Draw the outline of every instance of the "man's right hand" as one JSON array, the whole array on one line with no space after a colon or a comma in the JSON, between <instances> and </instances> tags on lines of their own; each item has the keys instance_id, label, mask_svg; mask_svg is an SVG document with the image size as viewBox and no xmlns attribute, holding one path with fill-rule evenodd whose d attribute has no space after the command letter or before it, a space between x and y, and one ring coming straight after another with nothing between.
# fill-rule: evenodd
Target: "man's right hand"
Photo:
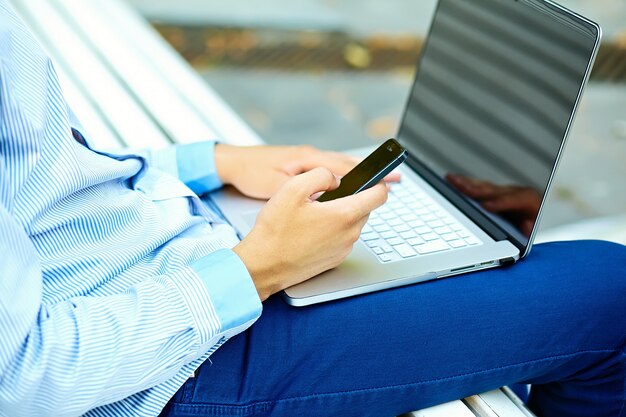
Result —
<instances>
[{"instance_id":1,"label":"man's right hand","mask_svg":"<svg viewBox=\"0 0 626 417\"><path fill-rule=\"evenodd\" d=\"M316 201L311 197L321 192L335 189L339 182L332 172L325 168L316 168L306 173L295 176L281 188L258 215L255 226L242 242L234 248L235 253L241 258L251 275L261 299L264 300L274 293L299 283L339 265L351 251L354 244L358 239L371 211L384 204L387 198L387 187L382 183L355 195L323 203Z\"/></svg>"}]
</instances>

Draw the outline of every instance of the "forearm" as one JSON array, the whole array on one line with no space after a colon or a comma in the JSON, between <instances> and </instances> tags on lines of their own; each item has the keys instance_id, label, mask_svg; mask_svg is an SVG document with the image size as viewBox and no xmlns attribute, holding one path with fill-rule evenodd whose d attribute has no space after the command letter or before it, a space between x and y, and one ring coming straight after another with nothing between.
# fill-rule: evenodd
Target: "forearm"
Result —
<instances>
[{"instance_id":1,"label":"forearm","mask_svg":"<svg viewBox=\"0 0 626 417\"><path fill-rule=\"evenodd\" d=\"M242 147L219 143L215 145L214 152L214 161L217 174L223 184L233 184L239 170L241 172L242 165L245 161L241 151Z\"/></svg>"},{"instance_id":2,"label":"forearm","mask_svg":"<svg viewBox=\"0 0 626 417\"><path fill-rule=\"evenodd\" d=\"M156 385L172 377L183 366L202 356L217 344L250 326L260 313L260 303L252 285L235 279L230 288L224 288L224 281L229 281L231 276L217 276L230 270L226 262L220 266L219 258L213 276L201 277L202 271L188 267L170 275L150 278L120 294L100 297L80 297L50 306L42 306L35 315L24 339L0 370L0 409L12 416L53 415L79 415L97 406L117 401ZM226 309L221 304L232 302L234 308ZM5 311L0 311L0 322L4 322ZM213 264L209 258L204 264Z\"/></svg>"},{"instance_id":3,"label":"forearm","mask_svg":"<svg viewBox=\"0 0 626 417\"><path fill-rule=\"evenodd\" d=\"M121 399L154 385L170 377L187 361L196 354L201 342L189 311L184 311L184 299L168 277L146 281L125 294L106 297L83 297L51 306L41 308L23 344L4 370L0 391L2 398L1 408L13 416L50 415L79 415L94 407ZM176 317L164 315L163 311L177 311ZM212 331L217 334L216 325Z\"/></svg>"}]
</instances>

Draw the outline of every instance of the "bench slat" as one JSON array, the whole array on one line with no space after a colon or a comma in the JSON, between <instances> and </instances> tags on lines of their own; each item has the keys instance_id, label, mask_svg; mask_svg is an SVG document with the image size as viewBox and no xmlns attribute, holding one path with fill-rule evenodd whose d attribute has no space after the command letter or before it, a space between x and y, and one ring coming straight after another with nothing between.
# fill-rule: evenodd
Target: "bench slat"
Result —
<instances>
[{"instance_id":1,"label":"bench slat","mask_svg":"<svg viewBox=\"0 0 626 417\"><path fill-rule=\"evenodd\" d=\"M458 400L421 410L412 412L399 417L477 417L462 401Z\"/></svg>"},{"instance_id":2,"label":"bench slat","mask_svg":"<svg viewBox=\"0 0 626 417\"><path fill-rule=\"evenodd\" d=\"M82 40L80 36L47 1L29 0L13 0L16 7L27 20L32 30L36 32L56 62L61 65L79 88L84 97L90 98L94 107L123 140L124 144L133 147L151 147L160 148L168 145L169 141L135 101L122 87L117 79L109 73L95 54Z\"/></svg>"},{"instance_id":3,"label":"bench slat","mask_svg":"<svg viewBox=\"0 0 626 417\"><path fill-rule=\"evenodd\" d=\"M70 77L66 74L64 69L58 65L56 65L57 72L67 101L85 129L85 134L88 135L93 146L98 149L115 150L123 148L124 144L121 140L110 128L88 101L81 93L78 87L72 82Z\"/></svg>"},{"instance_id":4,"label":"bench slat","mask_svg":"<svg viewBox=\"0 0 626 417\"><path fill-rule=\"evenodd\" d=\"M75 84L74 80L68 73L62 62L58 62L53 56L52 60L55 61L55 69L58 75L60 83L66 97L68 103L79 119L89 136L94 146L100 149L118 149L123 147L123 143L114 131L110 129L106 121L102 119L102 115L95 109L89 99L80 91L80 87ZM41 44L46 47L46 39L41 36L35 29L33 33ZM27 23L33 17L27 14L22 16ZM50 57L54 55L49 52Z\"/></svg>"},{"instance_id":5,"label":"bench slat","mask_svg":"<svg viewBox=\"0 0 626 417\"><path fill-rule=\"evenodd\" d=\"M193 69L152 27L146 24L145 20L126 4L116 0L74 0L99 11L107 16L106 21L114 21L121 32L127 35L127 42L137 54L141 55L146 62L153 63L159 63L152 68L159 74L163 83L167 83L188 104L188 108L199 115L220 140L240 145L252 145L264 142ZM189 142L192 138L181 138L181 142Z\"/></svg>"},{"instance_id":6,"label":"bench slat","mask_svg":"<svg viewBox=\"0 0 626 417\"><path fill-rule=\"evenodd\" d=\"M84 39L101 58L108 71L116 75L125 85L127 91L136 97L151 117L163 130L173 142L181 142L185 137L198 140L214 138L215 134L200 118L196 113L188 109L188 104L183 101L180 96L155 69L161 64L157 61L148 61L139 53L140 49L130 43L132 36L117 27L118 23L115 19L102 14L101 7L95 8L86 0L52 0L53 4L65 17L68 22L73 22Z\"/></svg>"}]
</instances>

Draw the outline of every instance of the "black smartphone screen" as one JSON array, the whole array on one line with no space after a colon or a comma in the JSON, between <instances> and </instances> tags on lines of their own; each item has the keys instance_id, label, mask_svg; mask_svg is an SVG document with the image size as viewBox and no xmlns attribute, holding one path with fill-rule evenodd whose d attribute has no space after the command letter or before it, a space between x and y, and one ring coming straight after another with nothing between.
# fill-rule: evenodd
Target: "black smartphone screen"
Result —
<instances>
[{"instance_id":1,"label":"black smartphone screen","mask_svg":"<svg viewBox=\"0 0 626 417\"><path fill-rule=\"evenodd\" d=\"M318 201L324 202L354 194L371 187L379 182L394 169L407 158L407 151L395 139L389 139L379 147L345 176L341 179L341 183L337 189L326 192L319 197Z\"/></svg>"}]
</instances>

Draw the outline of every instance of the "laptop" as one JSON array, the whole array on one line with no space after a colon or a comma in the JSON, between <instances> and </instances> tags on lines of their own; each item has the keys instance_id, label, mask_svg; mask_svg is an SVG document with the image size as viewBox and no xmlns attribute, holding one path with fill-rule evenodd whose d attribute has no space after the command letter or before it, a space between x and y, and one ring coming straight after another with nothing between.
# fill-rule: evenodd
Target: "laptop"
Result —
<instances>
[{"instance_id":1,"label":"laptop","mask_svg":"<svg viewBox=\"0 0 626 417\"><path fill-rule=\"evenodd\" d=\"M581 96L591 71L601 38L600 26L548 0L440 0L425 43L396 139L409 151L409 158L401 168L402 182L392 185L388 202L372 214L351 254L340 266L283 291L284 298L291 305L302 306L515 263L529 254L539 223L539 219ZM242 237L250 231L263 202L243 197L230 187L211 195L213 202ZM372 149L354 150L351 154L366 156Z\"/></svg>"}]
</instances>

